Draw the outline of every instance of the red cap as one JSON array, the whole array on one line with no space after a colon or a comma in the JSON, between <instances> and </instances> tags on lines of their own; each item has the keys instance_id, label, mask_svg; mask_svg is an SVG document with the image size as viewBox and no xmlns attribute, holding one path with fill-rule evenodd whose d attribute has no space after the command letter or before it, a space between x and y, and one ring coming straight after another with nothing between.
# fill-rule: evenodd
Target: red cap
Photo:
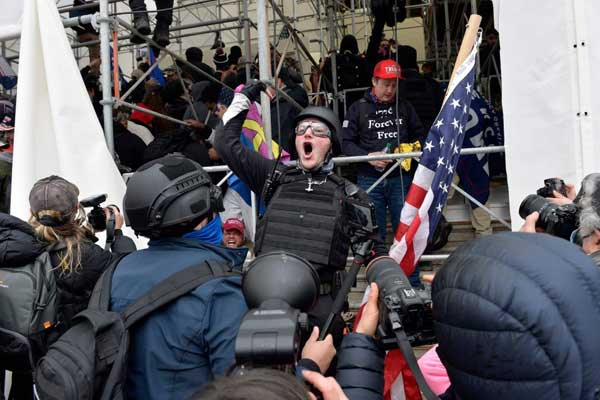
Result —
<instances>
[{"instance_id":1,"label":"red cap","mask_svg":"<svg viewBox=\"0 0 600 400\"><path fill-rule=\"evenodd\" d=\"M383 79L403 79L401 68L395 61L390 59L386 59L377 63L374 69L373 77Z\"/></svg>"},{"instance_id":2,"label":"red cap","mask_svg":"<svg viewBox=\"0 0 600 400\"><path fill-rule=\"evenodd\" d=\"M222 228L224 230L222 231L234 229L243 234L245 229L244 222L241 220L237 218L230 218L225 221Z\"/></svg>"}]
</instances>

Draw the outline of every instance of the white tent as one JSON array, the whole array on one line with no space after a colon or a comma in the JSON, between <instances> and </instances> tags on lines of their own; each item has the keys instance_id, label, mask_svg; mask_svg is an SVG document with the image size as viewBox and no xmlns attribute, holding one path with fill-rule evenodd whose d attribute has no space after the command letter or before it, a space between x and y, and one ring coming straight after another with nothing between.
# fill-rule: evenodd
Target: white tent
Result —
<instances>
[{"instance_id":1,"label":"white tent","mask_svg":"<svg viewBox=\"0 0 600 400\"><path fill-rule=\"evenodd\" d=\"M600 48L595 47L595 39L600 35L600 26L595 19L600 13L600 3L595 0L536 0L520 1L494 0L496 27L500 33L503 102L506 146L506 157L511 213L513 228L518 228L522 221L518 214L518 208L523 198L543 185L543 179L558 176L578 186L585 174L600 171L600 133L599 129L600 97L591 95L600 89L600 77L592 74L592 67L600 62Z\"/></svg>"}]
</instances>

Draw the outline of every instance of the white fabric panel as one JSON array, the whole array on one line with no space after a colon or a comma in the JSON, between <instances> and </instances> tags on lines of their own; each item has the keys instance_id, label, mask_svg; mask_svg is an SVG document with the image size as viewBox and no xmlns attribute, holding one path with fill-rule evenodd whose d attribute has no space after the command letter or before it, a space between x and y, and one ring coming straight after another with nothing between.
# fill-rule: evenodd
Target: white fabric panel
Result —
<instances>
[{"instance_id":1,"label":"white fabric panel","mask_svg":"<svg viewBox=\"0 0 600 400\"><path fill-rule=\"evenodd\" d=\"M18 35L21 29L21 17L23 12L24 0L0 0L0 21L0 37L5 37Z\"/></svg>"},{"instance_id":2,"label":"white fabric panel","mask_svg":"<svg viewBox=\"0 0 600 400\"><path fill-rule=\"evenodd\" d=\"M591 37L598 37L600 26L593 18L600 11L596 0L546 0L510 1L494 0L496 27L500 33L504 116L506 148L506 158L512 225L515 230L521 225L522 221L518 214L518 208L523 198L542 185L545 178L559 176L567 181L578 185L585 174L600 170L600 158L594 156L600 149L597 126L598 122L593 119L600 107L598 98L591 100L591 93L598 88L597 77L591 77L591 65L598 65L599 50L591 42Z\"/></svg>"},{"instance_id":3,"label":"white fabric panel","mask_svg":"<svg viewBox=\"0 0 600 400\"><path fill-rule=\"evenodd\" d=\"M19 77L13 169L11 213L26 220L29 216L28 193L37 179L54 174L59 175L76 184L80 190L80 199L95 194L108 193L108 203L116 204L122 209L122 199L125 192L125 184L106 146L103 133L86 90L53 0L26 0L20 47Z\"/></svg>"}]
</instances>

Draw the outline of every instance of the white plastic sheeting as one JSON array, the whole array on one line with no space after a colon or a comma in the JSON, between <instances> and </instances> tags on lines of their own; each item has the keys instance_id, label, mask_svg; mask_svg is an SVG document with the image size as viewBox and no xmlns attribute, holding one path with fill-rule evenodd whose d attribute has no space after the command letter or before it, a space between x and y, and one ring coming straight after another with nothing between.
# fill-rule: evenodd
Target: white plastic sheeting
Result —
<instances>
[{"instance_id":1,"label":"white plastic sheeting","mask_svg":"<svg viewBox=\"0 0 600 400\"><path fill-rule=\"evenodd\" d=\"M525 1L493 0L495 11L495 24L500 34L503 101L506 149L506 158L512 223L515 230L523 223L518 214L518 208L523 198L543 185L543 179L558 176L578 186L585 174L600 171L600 134L597 117L600 112L600 97L591 95L599 89L599 75L592 70L592 65L600 65L600 48L595 42L600 35L600 24L593 20L600 14L600 3L596 0L531 0Z\"/></svg>"},{"instance_id":2,"label":"white plastic sheeting","mask_svg":"<svg viewBox=\"0 0 600 400\"><path fill-rule=\"evenodd\" d=\"M21 17L23 12L24 2L23 0L0 0L0 22L0 37L18 37L21 30Z\"/></svg>"},{"instance_id":3,"label":"white plastic sheeting","mask_svg":"<svg viewBox=\"0 0 600 400\"><path fill-rule=\"evenodd\" d=\"M109 202L120 206L125 192L125 184L106 146L102 129L96 116L73 55L53 0L26 0L22 28L19 67L19 88L17 104L11 208L11 214L24 219L29 217L28 193L37 179L55 174L59 175L76 184L80 190L80 198L96 194L107 193Z\"/></svg>"}]
</instances>

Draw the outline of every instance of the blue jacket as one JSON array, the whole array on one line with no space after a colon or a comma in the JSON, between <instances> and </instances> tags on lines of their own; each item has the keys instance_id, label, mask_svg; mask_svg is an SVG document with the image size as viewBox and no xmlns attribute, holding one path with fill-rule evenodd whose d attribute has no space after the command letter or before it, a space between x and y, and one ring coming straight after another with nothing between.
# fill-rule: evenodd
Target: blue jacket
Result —
<instances>
[{"instance_id":1,"label":"blue jacket","mask_svg":"<svg viewBox=\"0 0 600 400\"><path fill-rule=\"evenodd\" d=\"M212 279L191 292L157 311L132 330L127 383L128 397L138 399L187 399L204 384L212 380L217 375L223 375L234 362L235 340L240 323L247 309L241 288L241 277L233 277ZM241 271L247 249L231 249L184 238L165 238L151 241L148 248L130 254L120 262L112 280L111 306L114 311L121 311L141 296L155 284L182 269L206 260L225 261Z\"/></svg>"},{"instance_id":2,"label":"blue jacket","mask_svg":"<svg viewBox=\"0 0 600 400\"><path fill-rule=\"evenodd\" d=\"M363 98L351 105L346 114L343 124L343 153L349 156L363 156L369 153L382 151L387 144L391 145L392 151L398 147L400 143L413 143L417 141L424 142L426 133L412 105L400 97L396 113L396 102L388 103L377 102L369 89ZM379 172L367 162L359 164L358 174L365 176L381 176L383 172ZM399 170L392 172L390 176L399 176ZM396 123L396 114L400 124ZM388 168L393 164L389 163ZM413 165L418 164L414 161Z\"/></svg>"}]
</instances>

